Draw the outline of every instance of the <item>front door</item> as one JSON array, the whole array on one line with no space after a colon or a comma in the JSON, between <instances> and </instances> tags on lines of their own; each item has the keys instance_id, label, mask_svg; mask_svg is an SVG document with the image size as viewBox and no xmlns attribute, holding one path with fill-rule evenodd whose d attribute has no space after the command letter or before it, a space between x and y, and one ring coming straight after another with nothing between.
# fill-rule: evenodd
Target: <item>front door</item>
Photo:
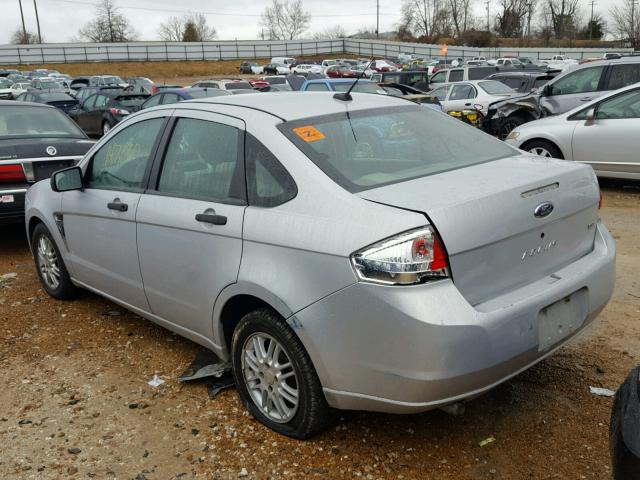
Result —
<instances>
[{"instance_id":1,"label":"front door","mask_svg":"<svg viewBox=\"0 0 640 480\"><path fill-rule=\"evenodd\" d=\"M591 164L597 172L604 172L637 173L640 169L640 158L638 152L640 148L640 141L637 136L640 131L640 87L612 97L599 103L595 109L595 119L590 123L578 119L572 140L573 159Z\"/></svg>"},{"instance_id":2,"label":"front door","mask_svg":"<svg viewBox=\"0 0 640 480\"><path fill-rule=\"evenodd\" d=\"M137 308L148 310L148 304L143 289L137 254L135 217L141 194L147 181L151 158L164 125L165 120L158 112L149 116L139 117L138 121L119 131L99 148L92 156L87 165L84 174L86 188L82 191L64 192L62 200L62 211L65 236L69 252L69 267L75 279L92 288Z\"/></svg>"},{"instance_id":3,"label":"front door","mask_svg":"<svg viewBox=\"0 0 640 480\"><path fill-rule=\"evenodd\" d=\"M237 119L211 113L181 109L177 111L170 137L163 155L158 155L149 189L141 198L137 214L138 255L146 294L152 313L164 320L184 328L183 335L213 337L212 316L215 299L225 286L236 282L242 253L242 229L246 200L243 151L244 123Z\"/></svg>"}]
</instances>

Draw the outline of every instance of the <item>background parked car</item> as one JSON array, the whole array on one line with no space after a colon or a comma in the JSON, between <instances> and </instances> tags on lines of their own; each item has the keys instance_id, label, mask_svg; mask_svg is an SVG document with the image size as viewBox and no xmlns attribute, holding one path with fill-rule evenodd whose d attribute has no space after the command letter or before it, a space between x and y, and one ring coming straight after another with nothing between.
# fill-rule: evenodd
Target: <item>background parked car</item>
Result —
<instances>
[{"instance_id":1,"label":"background parked car","mask_svg":"<svg viewBox=\"0 0 640 480\"><path fill-rule=\"evenodd\" d=\"M16 99L16 101L41 103L53 106L67 113L78 107L79 103L78 100L66 93L62 92L50 91L31 90L19 95Z\"/></svg>"},{"instance_id":2,"label":"background parked car","mask_svg":"<svg viewBox=\"0 0 640 480\"><path fill-rule=\"evenodd\" d=\"M449 83L461 81L480 80L484 79L490 75L497 72L498 68L494 66L473 66L471 67L447 68L439 70L431 76L429 81L432 86L439 83Z\"/></svg>"},{"instance_id":3,"label":"background parked car","mask_svg":"<svg viewBox=\"0 0 640 480\"><path fill-rule=\"evenodd\" d=\"M481 112L487 112L489 105L494 102L517 95L517 92L500 82L493 80L482 80L480 81L458 82L441 86L432 90L429 94L437 97L441 102L443 111L447 112L452 111L459 111L467 109L475 109Z\"/></svg>"},{"instance_id":4,"label":"background parked car","mask_svg":"<svg viewBox=\"0 0 640 480\"><path fill-rule=\"evenodd\" d=\"M335 65L328 67L325 71L325 75L330 78L356 78L359 76L359 72L356 71L345 65L337 64L339 65Z\"/></svg>"},{"instance_id":5,"label":"background parked car","mask_svg":"<svg viewBox=\"0 0 640 480\"><path fill-rule=\"evenodd\" d=\"M548 82L542 90L539 102L545 115L554 115L566 112L584 103L594 99L610 91L615 90L640 81L640 57L623 57L619 59L605 60L584 64L564 72Z\"/></svg>"},{"instance_id":6,"label":"background parked car","mask_svg":"<svg viewBox=\"0 0 640 480\"><path fill-rule=\"evenodd\" d=\"M64 87L54 79L49 77L38 77L31 80L31 89L44 90L53 90L64 91Z\"/></svg>"},{"instance_id":7,"label":"background parked car","mask_svg":"<svg viewBox=\"0 0 640 480\"><path fill-rule=\"evenodd\" d=\"M243 80L233 80L226 79L222 80L202 80L195 83L190 88L209 88L225 90L242 90L244 89L249 90L253 89L252 85L247 81Z\"/></svg>"},{"instance_id":8,"label":"background parked car","mask_svg":"<svg viewBox=\"0 0 640 480\"><path fill-rule=\"evenodd\" d=\"M118 76L112 75L97 75L89 78L89 86L116 86L124 88L128 86L128 84Z\"/></svg>"},{"instance_id":9,"label":"background parked car","mask_svg":"<svg viewBox=\"0 0 640 480\"><path fill-rule=\"evenodd\" d=\"M282 63L272 63L265 65L263 69L265 74L276 75L285 75L290 73L290 69L289 65Z\"/></svg>"},{"instance_id":10,"label":"background parked car","mask_svg":"<svg viewBox=\"0 0 640 480\"><path fill-rule=\"evenodd\" d=\"M498 72L486 77L486 80L496 80L503 83L519 93L525 94L539 91L543 86L556 76L560 72L536 72L514 71L512 72Z\"/></svg>"},{"instance_id":11,"label":"background parked car","mask_svg":"<svg viewBox=\"0 0 640 480\"><path fill-rule=\"evenodd\" d=\"M591 165L598 176L640 180L640 135L640 85L631 85L580 106L563 114L548 117L524 124L513 130L507 138L507 142L528 152L543 156L579 161Z\"/></svg>"},{"instance_id":12,"label":"background parked car","mask_svg":"<svg viewBox=\"0 0 640 480\"><path fill-rule=\"evenodd\" d=\"M314 64L298 64L292 68L292 73L304 76L308 75L310 73L319 74L319 75L323 74L323 70L322 66Z\"/></svg>"},{"instance_id":13,"label":"background parked car","mask_svg":"<svg viewBox=\"0 0 640 480\"><path fill-rule=\"evenodd\" d=\"M353 84L355 80L351 79L320 79L306 80L301 86L300 91L317 92L326 92L330 91L341 92L346 92ZM368 80L360 79L352 91L354 92L363 93L386 94L384 90L375 83Z\"/></svg>"},{"instance_id":14,"label":"background parked car","mask_svg":"<svg viewBox=\"0 0 640 480\"><path fill-rule=\"evenodd\" d=\"M101 136L107 133L119 122L131 113L139 110L141 105L150 96L147 94L123 93L121 91L104 89L90 96L77 109L69 111L69 116L89 135L94 135Z\"/></svg>"},{"instance_id":15,"label":"background parked car","mask_svg":"<svg viewBox=\"0 0 640 480\"><path fill-rule=\"evenodd\" d=\"M257 62L251 61L245 61L240 64L240 74L251 74L258 75L263 73L264 69L261 65L260 67Z\"/></svg>"},{"instance_id":16,"label":"background parked car","mask_svg":"<svg viewBox=\"0 0 640 480\"><path fill-rule=\"evenodd\" d=\"M140 110L164 104L176 103L182 101L200 98L206 98L211 97L231 95L230 91L213 88L182 88L180 89L167 89L153 95L144 101L141 106Z\"/></svg>"},{"instance_id":17,"label":"background parked car","mask_svg":"<svg viewBox=\"0 0 640 480\"><path fill-rule=\"evenodd\" d=\"M16 98L21 94L28 91L31 87L31 86L30 82L19 82L17 83L13 83L10 88L11 92L10 98L16 99L14 98Z\"/></svg>"},{"instance_id":18,"label":"background parked car","mask_svg":"<svg viewBox=\"0 0 640 480\"><path fill-rule=\"evenodd\" d=\"M48 178L55 171L73 165L87 152L94 142L88 140L84 132L60 110L46 105L2 100L0 104L0 224L19 222L24 220L24 202L27 189L36 182Z\"/></svg>"},{"instance_id":19,"label":"background parked car","mask_svg":"<svg viewBox=\"0 0 640 480\"><path fill-rule=\"evenodd\" d=\"M13 91L11 88L14 82L4 77L0 77L0 99L13 99Z\"/></svg>"},{"instance_id":20,"label":"background parked car","mask_svg":"<svg viewBox=\"0 0 640 480\"><path fill-rule=\"evenodd\" d=\"M398 84L410 86L422 91L425 92L429 90L429 81L427 71L407 71L403 70L396 72L374 73L370 79L374 82L381 84Z\"/></svg>"}]
</instances>

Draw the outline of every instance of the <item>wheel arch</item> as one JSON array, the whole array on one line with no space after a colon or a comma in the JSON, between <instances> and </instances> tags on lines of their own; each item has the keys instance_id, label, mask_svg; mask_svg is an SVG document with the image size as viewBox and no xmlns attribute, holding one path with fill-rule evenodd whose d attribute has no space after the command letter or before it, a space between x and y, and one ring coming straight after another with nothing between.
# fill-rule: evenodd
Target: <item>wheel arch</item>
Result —
<instances>
[{"instance_id":1,"label":"wheel arch","mask_svg":"<svg viewBox=\"0 0 640 480\"><path fill-rule=\"evenodd\" d=\"M560 142L552 138L545 136L537 136L530 138L526 139L518 148L524 151L527 151L527 147L532 143L536 141L540 141L552 144L555 147L560 151L564 159L570 158L561 146Z\"/></svg>"}]
</instances>

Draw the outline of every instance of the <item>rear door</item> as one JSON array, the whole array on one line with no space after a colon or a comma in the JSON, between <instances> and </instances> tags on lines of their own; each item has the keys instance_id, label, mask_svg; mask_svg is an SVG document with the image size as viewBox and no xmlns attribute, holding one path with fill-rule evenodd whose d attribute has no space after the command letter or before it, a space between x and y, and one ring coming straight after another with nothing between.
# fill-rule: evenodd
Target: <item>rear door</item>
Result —
<instances>
[{"instance_id":1,"label":"rear door","mask_svg":"<svg viewBox=\"0 0 640 480\"><path fill-rule=\"evenodd\" d=\"M66 241L69 251L69 265L75 279L107 295L147 312L149 308L144 292L138 259L135 218L141 194L144 190L150 172L151 160L164 126L167 110L142 115L109 138L92 156L85 169L84 176L86 185L83 191L64 192L62 199L62 216Z\"/></svg>"},{"instance_id":2,"label":"rear door","mask_svg":"<svg viewBox=\"0 0 640 480\"><path fill-rule=\"evenodd\" d=\"M578 115L577 123L572 139L573 159L590 164L597 171L603 175L622 176L634 174L640 177L640 139L637 135L640 131L640 87L617 95L601 102L596 107L594 122L588 123L581 119L584 115ZM617 171L621 175L614 175Z\"/></svg>"},{"instance_id":3,"label":"rear door","mask_svg":"<svg viewBox=\"0 0 640 480\"><path fill-rule=\"evenodd\" d=\"M213 338L212 316L214 301L223 288L237 280L242 250L242 230L246 201L243 147L245 123L235 118L201 111L180 109L176 111L170 133L166 135L164 153L157 156L149 189L142 197L137 215L138 254L147 297L153 314L186 330L185 334Z\"/></svg>"}]
</instances>

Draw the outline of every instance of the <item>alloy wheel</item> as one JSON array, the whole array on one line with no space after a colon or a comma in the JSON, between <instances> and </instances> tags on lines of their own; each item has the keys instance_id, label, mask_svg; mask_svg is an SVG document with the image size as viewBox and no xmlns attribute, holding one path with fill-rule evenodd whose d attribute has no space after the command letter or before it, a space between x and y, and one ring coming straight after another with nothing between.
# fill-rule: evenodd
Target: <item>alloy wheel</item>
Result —
<instances>
[{"instance_id":1,"label":"alloy wheel","mask_svg":"<svg viewBox=\"0 0 640 480\"><path fill-rule=\"evenodd\" d=\"M299 405L299 384L295 369L287 353L280 343L273 337L265 333L255 333L246 339L242 349L242 373L245 385L255 404L265 416L276 423L287 423L295 416Z\"/></svg>"},{"instance_id":2,"label":"alloy wheel","mask_svg":"<svg viewBox=\"0 0 640 480\"><path fill-rule=\"evenodd\" d=\"M56 290L60 285L61 273L57 255L52 243L46 236L43 235L39 237L37 248L37 259L42 278L49 288Z\"/></svg>"},{"instance_id":3,"label":"alloy wheel","mask_svg":"<svg viewBox=\"0 0 640 480\"><path fill-rule=\"evenodd\" d=\"M552 157L551 153L546 149L542 147L534 147L529 150L530 153L540 156L545 157Z\"/></svg>"}]
</instances>

